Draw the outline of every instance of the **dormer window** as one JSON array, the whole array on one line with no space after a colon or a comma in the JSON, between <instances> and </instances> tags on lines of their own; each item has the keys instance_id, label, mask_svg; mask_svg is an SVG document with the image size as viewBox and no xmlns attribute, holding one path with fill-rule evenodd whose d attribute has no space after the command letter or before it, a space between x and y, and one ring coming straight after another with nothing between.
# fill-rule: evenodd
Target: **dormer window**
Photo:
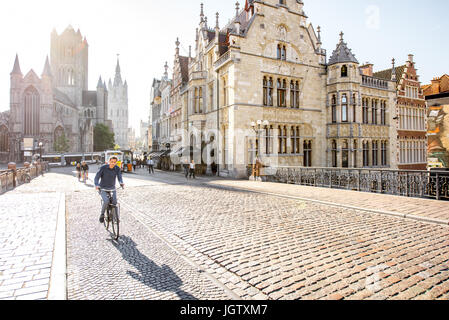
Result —
<instances>
[{"instance_id":1,"label":"dormer window","mask_svg":"<svg viewBox=\"0 0 449 320\"><path fill-rule=\"evenodd\" d=\"M343 65L341 69L341 77L348 77L348 67L345 65Z\"/></svg>"}]
</instances>

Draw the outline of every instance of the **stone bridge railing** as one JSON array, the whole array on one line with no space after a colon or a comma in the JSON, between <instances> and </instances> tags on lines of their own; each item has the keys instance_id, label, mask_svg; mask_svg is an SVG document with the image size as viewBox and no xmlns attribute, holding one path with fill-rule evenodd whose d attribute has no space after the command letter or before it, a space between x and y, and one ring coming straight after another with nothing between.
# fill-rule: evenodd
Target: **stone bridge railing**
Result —
<instances>
[{"instance_id":1,"label":"stone bridge railing","mask_svg":"<svg viewBox=\"0 0 449 320\"><path fill-rule=\"evenodd\" d=\"M48 163L37 163L27 168L19 168L14 170L12 169L0 171L0 195L15 188L23 184L28 183L33 179L39 176L44 174L44 172L48 171Z\"/></svg>"},{"instance_id":2,"label":"stone bridge railing","mask_svg":"<svg viewBox=\"0 0 449 320\"><path fill-rule=\"evenodd\" d=\"M267 178L269 181L317 187L331 188L393 195L410 197L427 198L439 200L449 200L449 172L443 171L414 171L363 169L323 168L277 167L279 168L270 168L271 173Z\"/></svg>"}]
</instances>

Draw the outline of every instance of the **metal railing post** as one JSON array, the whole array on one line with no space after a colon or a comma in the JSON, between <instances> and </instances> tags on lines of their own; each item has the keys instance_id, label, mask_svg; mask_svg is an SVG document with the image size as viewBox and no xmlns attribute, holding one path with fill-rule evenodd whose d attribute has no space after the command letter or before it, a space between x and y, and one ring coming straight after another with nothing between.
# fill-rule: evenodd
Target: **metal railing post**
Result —
<instances>
[{"instance_id":1,"label":"metal railing post","mask_svg":"<svg viewBox=\"0 0 449 320\"><path fill-rule=\"evenodd\" d=\"M436 200L440 200L440 187L439 174L437 171L436 176Z\"/></svg>"}]
</instances>

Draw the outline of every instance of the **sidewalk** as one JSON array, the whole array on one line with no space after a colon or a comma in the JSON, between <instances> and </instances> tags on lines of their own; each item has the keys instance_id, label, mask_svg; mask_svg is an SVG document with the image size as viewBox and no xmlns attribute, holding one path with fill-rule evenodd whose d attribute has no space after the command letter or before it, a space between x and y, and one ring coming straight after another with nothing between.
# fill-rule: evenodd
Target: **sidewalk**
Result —
<instances>
[{"instance_id":1,"label":"sidewalk","mask_svg":"<svg viewBox=\"0 0 449 320\"><path fill-rule=\"evenodd\" d=\"M64 300L66 295L65 282L65 195L61 193L8 193L0 197L0 300Z\"/></svg>"},{"instance_id":2,"label":"sidewalk","mask_svg":"<svg viewBox=\"0 0 449 320\"><path fill-rule=\"evenodd\" d=\"M218 187L231 188L256 192L301 200L317 202L323 204L336 206L395 216L415 220L440 224L445 225L449 225L449 202L417 198L411 198L381 194L334 189L302 186L298 185L264 182L257 182L245 180L234 180L222 178L205 176L195 180L188 180L192 183L201 183L206 185ZM181 181L186 181L182 174L177 172L166 172L158 171L155 178L172 179L175 177Z\"/></svg>"}]
</instances>

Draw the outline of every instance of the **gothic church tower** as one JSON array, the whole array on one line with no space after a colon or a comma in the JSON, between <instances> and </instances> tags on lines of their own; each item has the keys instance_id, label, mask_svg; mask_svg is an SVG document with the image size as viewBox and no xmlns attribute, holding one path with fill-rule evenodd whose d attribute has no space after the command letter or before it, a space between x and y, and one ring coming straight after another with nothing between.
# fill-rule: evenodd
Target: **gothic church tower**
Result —
<instances>
[{"instance_id":1,"label":"gothic church tower","mask_svg":"<svg viewBox=\"0 0 449 320\"><path fill-rule=\"evenodd\" d=\"M128 140L129 113L128 108L128 86L127 81L123 82L121 75L121 70L119 61L117 61L116 71L114 81L109 80L108 91L108 104L109 120L111 120L113 124L113 131L115 135L115 141L117 145L119 145L121 149L128 149L129 145Z\"/></svg>"},{"instance_id":2,"label":"gothic church tower","mask_svg":"<svg viewBox=\"0 0 449 320\"><path fill-rule=\"evenodd\" d=\"M76 33L71 25L60 35L57 34L56 30L53 30L51 37L51 67L54 77L54 84L56 88L66 94L76 106L82 106L83 91L88 91L88 44L86 38L83 38L79 29Z\"/></svg>"}]
</instances>

